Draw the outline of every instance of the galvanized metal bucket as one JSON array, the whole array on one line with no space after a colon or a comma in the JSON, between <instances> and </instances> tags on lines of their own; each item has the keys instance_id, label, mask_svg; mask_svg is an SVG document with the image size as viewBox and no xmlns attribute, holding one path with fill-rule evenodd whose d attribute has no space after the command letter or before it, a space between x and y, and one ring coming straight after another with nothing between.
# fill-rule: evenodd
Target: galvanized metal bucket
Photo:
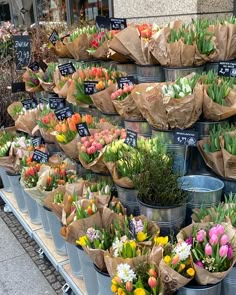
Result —
<instances>
[{"instance_id":1,"label":"galvanized metal bucket","mask_svg":"<svg viewBox=\"0 0 236 295\"><path fill-rule=\"evenodd\" d=\"M83 115L89 114L90 115L97 118L101 118L102 114L101 113L95 106L91 105L87 107L75 106L74 107L74 111L77 112L78 112Z\"/></svg>"},{"instance_id":2,"label":"galvanized metal bucket","mask_svg":"<svg viewBox=\"0 0 236 295\"><path fill-rule=\"evenodd\" d=\"M51 230L50 227L47 215L45 210L41 204L37 203L38 207L39 213L43 227L44 232L45 234L48 238L52 238Z\"/></svg>"},{"instance_id":3,"label":"galvanized metal bucket","mask_svg":"<svg viewBox=\"0 0 236 295\"><path fill-rule=\"evenodd\" d=\"M140 210L140 214L145 215L146 217L159 225L161 231L161 235L169 235L175 233L177 233L184 225L186 213L186 204L185 204L178 206L168 207L164 207L152 206L142 202L138 199L137 199L139 204Z\"/></svg>"},{"instance_id":4,"label":"galvanized metal bucket","mask_svg":"<svg viewBox=\"0 0 236 295\"><path fill-rule=\"evenodd\" d=\"M59 255L64 256L68 255L67 254L66 246L65 241L60 234L61 226L61 224L59 220L53 212L49 209L45 207L43 207L46 213L48 220L52 237L56 251Z\"/></svg>"},{"instance_id":5,"label":"galvanized metal bucket","mask_svg":"<svg viewBox=\"0 0 236 295\"><path fill-rule=\"evenodd\" d=\"M178 79L179 78L184 77L194 72L197 73L201 74L204 70L204 66L199 66L197 67L178 67L174 68L170 67L164 67L165 81L174 81Z\"/></svg>"},{"instance_id":6,"label":"galvanized metal bucket","mask_svg":"<svg viewBox=\"0 0 236 295\"><path fill-rule=\"evenodd\" d=\"M235 295L236 293L236 267L233 267L230 272L224 279L222 282L221 295Z\"/></svg>"},{"instance_id":7,"label":"galvanized metal bucket","mask_svg":"<svg viewBox=\"0 0 236 295\"><path fill-rule=\"evenodd\" d=\"M124 119L118 114L117 114L101 113L100 117L107 119L105 120L113 124L114 125L116 125L120 127L124 127Z\"/></svg>"},{"instance_id":8,"label":"galvanized metal bucket","mask_svg":"<svg viewBox=\"0 0 236 295\"><path fill-rule=\"evenodd\" d=\"M232 180L224 178L219 178L223 181L224 185L224 190L223 188L224 195L229 195L231 193L236 193L236 180Z\"/></svg>"},{"instance_id":9,"label":"galvanized metal bucket","mask_svg":"<svg viewBox=\"0 0 236 295\"><path fill-rule=\"evenodd\" d=\"M129 129L136 132L139 135L145 137L151 137L151 128L147 121L143 120L124 120L124 123L125 129Z\"/></svg>"},{"instance_id":10,"label":"galvanized metal bucket","mask_svg":"<svg viewBox=\"0 0 236 295\"><path fill-rule=\"evenodd\" d=\"M83 279L86 287L87 293L89 295L98 295L98 285L96 273L93 263L89 256L85 253L82 248L77 248L78 253L80 261L81 269L82 269Z\"/></svg>"},{"instance_id":11,"label":"galvanized metal bucket","mask_svg":"<svg viewBox=\"0 0 236 295\"><path fill-rule=\"evenodd\" d=\"M48 156L51 156L55 154L57 154L61 152L62 152L62 150L57 143L46 143L45 145L47 153L50 155Z\"/></svg>"},{"instance_id":12,"label":"galvanized metal bucket","mask_svg":"<svg viewBox=\"0 0 236 295\"><path fill-rule=\"evenodd\" d=\"M176 294L179 295L221 295L221 283L217 283L219 284L213 285L199 286L187 285L179 289Z\"/></svg>"},{"instance_id":13,"label":"galvanized metal bucket","mask_svg":"<svg viewBox=\"0 0 236 295\"><path fill-rule=\"evenodd\" d=\"M19 210L23 213L27 212L27 208L26 204L25 199L22 188L19 181L20 175L18 174L14 174L7 172L8 179L11 187L11 189L13 193L17 203Z\"/></svg>"},{"instance_id":14,"label":"galvanized metal bucket","mask_svg":"<svg viewBox=\"0 0 236 295\"><path fill-rule=\"evenodd\" d=\"M156 82L164 82L165 80L164 71L162 66L158 65L138 65L138 64L136 65L137 69L137 74L138 82L140 83L144 83L151 82L149 83Z\"/></svg>"},{"instance_id":15,"label":"galvanized metal bucket","mask_svg":"<svg viewBox=\"0 0 236 295\"><path fill-rule=\"evenodd\" d=\"M191 221L192 210L196 208L200 208L202 206L208 208L218 204L221 200L222 195L224 186L224 183L219 179L210 176L204 175L187 175L189 176L184 176L180 178L181 188L188 193L188 199L187 208L186 221L188 224L192 222Z\"/></svg>"},{"instance_id":16,"label":"galvanized metal bucket","mask_svg":"<svg viewBox=\"0 0 236 295\"><path fill-rule=\"evenodd\" d=\"M117 62L112 60L107 60L109 61L101 61L101 66L105 68L108 68L117 69L117 65L118 63Z\"/></svg>"},{"instance_id":17,"label":"galvanized metal bucket","mask_svg":"<svg viewBox=\"0 0 236 295\"><path fill-rule=\"evenodd\" d=\"M181 176L185 175L187 172L189 167L190 159L190 151L188 147L183 145L173 144L168 144L167 146L166 144L167 152L172 156L173 160L173 168L175 172L176 173Z\"/></svg>"},{"instance_id":18,"label":"galvanized metal bucket","mask_svg":"<svg viewBox=\"0 0 236 295\"><path fill-rule=\"evenodd\" d=\"M210 134L211 129L215 126L217 127L219 125L224 125L227 121L225 120L223 121L217 121L219 122L213 121L198 121L194 124L194 128L198 133L199 139L204 139L204 138L209 136Z\"/></svg>"},{"instance_id":19,"label":"galvanized metal bucket","mask_svg":"<svg viewBox=\"0 0 236 295\"><path fill-rule=\"evenodd\" d=\"M140 211L139 204L137 200L137 197L138 191L134 189L130 189L121 187L117 185L116 184L117 194L118 192L118 197L122 204L127 210L127 214L130 215L136 216L140 215Z\"/></svg>"},{"instance_id":20,"label":"galvanized metal bucket","mask_svg":"<svg viewBox=\"0 0 236 295\"><path fill-rule=\"evenodd\" d=\"M83 278L81 264L80 266L80 261L78 251L76 245L66 242L66 246L69 259L71 268L73 275L81 279Z\"/></svg>"},{"instance_id":21,"label":"galvanized metal bucket","mask_svg":"<svg viewBox=\"0 0 236 295\"><path fill-rule=\"evenodd\" d=\"M30 218L31 223L37 225L41 224L41 219L39 213L37 202L26 192L23 189L23 192L27 208L28 214Z\"/></svg>"},{"instance_id":22,"label":"galvanized metal bucket","mask_svg":"<svg viewBox=\"0 0 236 295\"><path fill-rule=\"evenodd\" d=\"M135 79L137 79L137 69L136 64L132 63L117 63L116 66L117 71L125 72L128 75L134 76Z\"/></svg>"},{"instance_id":23,"label":"galvanized metal bucket","mask_svg":"<svg viewBox=\"0 0 236 295\"><path fill-rule=\"evenodd\" d=\"M165 130L152 128L152 136L153 138L156 137L159 139L160 143L165 144L174 144L174 130Z\"/></svg>"},{"instance_id":24,"label":"galvanized metal bucket","mask_svg":"<svg viewBox=\"0 0 236 295\"><path fill-rule=\"evenodd\" d=\"M7 175L6 172L6 170L4 168L0 167L0 176L2 180L3 186L3 190L6 192L12 192L11 186Z\"/></svg>"},{"instance_id":25,"label":"galvanized metal bucket","mask_svg":"<svg viewBox=\"0 0 236 295\"><path fill-rule=\"evenodd\" d=\"M108 273L106 273L102 271L95 265L94 266L96 273L97 280L98 284L98 294L96 295L112 295L113 293L111 291L111 279Z\"/></svg>"},{"instance_id":26,"label":"galvanized metal bucket","mask_svg":"<svg viewBox=\"0 0 236 295\"><path fill-rule=\"evenodd\" d=\"M213 176L214 178L215 174L205 163L197 147L192 146L191 149L191 158L190 162L191 164L189 168L190 174L197 174Z\"/></svg>"},{"instance_id":27,"label":"galvanized metal bucket","mask_svg":"<svg viewBox=\"0 0 236 295\"><path fill-rule=\"evenodd\" d=\"M207 62L205 65L205 71L207 72L211 70L217 73L218 73L219 62Z\"/></svg>"}]
</instances>

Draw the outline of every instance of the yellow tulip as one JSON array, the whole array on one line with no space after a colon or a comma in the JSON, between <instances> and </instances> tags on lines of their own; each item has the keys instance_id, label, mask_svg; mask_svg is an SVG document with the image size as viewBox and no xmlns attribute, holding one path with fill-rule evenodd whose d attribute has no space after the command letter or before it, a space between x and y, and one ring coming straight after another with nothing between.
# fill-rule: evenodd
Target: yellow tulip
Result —
<instances>
[{"instance_id":1,"label":"yellow tulip","mask_svg":"<svg viewBox=\"0 0 236 295\"><path fill-rule=\"evenodd\" d=\"M179 273L183 271L185 268L185 264L181 263L178 270Z\"/></svg>"},{"instance_id":2,"label":"yellow tulip","mask_svg":"<svg viewBox=\"0 0 236 295\"><path fill-rule=\"evenodd\" d=\"M146 295L146 293L144 289L142 288L138 288L134 291L134 295Z\"/></svg>"},{"instance_id":3,"label":"yellow tulip","mask_svg":"<svg viewBox=\"0 0 236 295\"><path fill-rule=\"evenodd\" d=\"M154 241L156 245L165 246L168 242L168 236L162 237L161 235L160 237L156 237L155 236Z\"/></svg>"},{"instance_id":4,"label":"yellow tulip","mask_svg":"<svg viewBox=\"0 0 236 295\"><path fill-rule=\"evenodd\" d=\"M56 136L56 140L61 143L65 143L66 141L66 139L64 135L61 135L57 134Z\"/></svg>"},{"instance_id":5,"label":"yellow tulip","mask_svg":"<svg viewBox=\"0 0 236 295\"><path fill-rule=\"evenodd\" d=\"M187 268L187 274L191 277L193 277L195 274L195 270L193 268L189 268L188 270Z\"/></svg>"},{"instance_id":6,"label":"yellow tulip","mask_svg":"<svg viewBox=\"0 0 236 295\"><path fill-rule=\"evenodd\" d=\"M141 231L137 233L137 240L140 242L145 241L147 238L147 233L145 233Z\"/></svg>"},{"instance_id":7,"label":"yellow tulip","mask_svg":"<svg viewBox=\"0 0 236 295\"><path fill-rule=\"evenodd\" d=\"M164 258L164 262L168 265L169 265L171 261L171 257L168 255L167 254Z\"/></svg>"},{"instance_id":8,"label":"yellow tulip","mask_svg":"<svg viewBox=\"0 0 236 295\"><path fill-rule=\"evenodd\" d=\"M118 292L117 291L117 286L113 284L111 286L111 291L114 293Z\"/></svg>"},{"instance_id":9,"label":"yellow tulip","mask_svg":"<svg viewBox=\"0 0 236 295\"><path fill-rule=\"evenodd\" d=\"M86 236L82 236L78 239L80 240L76 240L76 244L81 245L79 246L83 246L82 247L87 245L87 237Z\"/></svg>"},{"instance_id":10,"label":"yellow tulip","mask_svg":"<svg viewBox=\"0 0 236 295\"><path fill-rule=\"evenodd\" d=\"M130 240L132 241L129 241L130 246L134 249L136 248L136 242L134 240Z\"/></svg>"},{"instance_id":11,"label":"yellow tulip","mask_svg":"<svg viewBox=\"0 0 236 295\"><path fill-rule=\"evenodd\" d=\"M125 292L120 288L118 288L117 293L117 295L125 295ZM144 295L145 295L145 294L144 293Z\"/></svg>"}]
</instances>

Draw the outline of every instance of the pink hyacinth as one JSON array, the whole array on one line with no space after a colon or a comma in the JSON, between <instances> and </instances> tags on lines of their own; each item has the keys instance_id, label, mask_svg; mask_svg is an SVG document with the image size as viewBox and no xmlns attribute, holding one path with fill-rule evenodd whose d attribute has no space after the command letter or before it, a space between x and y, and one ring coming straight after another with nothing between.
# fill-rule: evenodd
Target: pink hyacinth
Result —
<instances>
[{"instance_id":1,"label":"pink hyacinth","mask_svg":"<svg viewBox=\"0 0 236 295\"><path fill-rule=\"evenodd\" d=\"M197 234L196 238L198 242L203 242L206 235L206 231L204 230L199 230Z\"/></svg>"},{"instance_id":2,"label":"pink hyacinth","mask_svg":"<svg viewBox=\"0 0 236 295\"><path fill-rule=\"evenodd\" d=\"M213 234L210 239L210 243L212 246L218 244L218 236L215 234Z\"/></svg>"},{"instance_id":3,"label":"pink hyacinth","mask_svg":"<svg viewBox=\"0 0 236 295\"><path fill-rule=\"evenodd\" d=\"M210 244L208 242L205 247L205 254L209 256L212 255L212 248Z\"/></svg>"},{"instance_id":4,"label":"pink hyacinth","mask_svg":"<svg viewBox=\"0 0 236 295\"><path fill-rule=\"evenodd\" d=\"M220 245L226 245L228 243L229 239L227 235L225 234L223 234L220 240Z\"/></svg>"},{"instance_id":5,"label":"pink hyacinth","mask_svg":"<svg viewBox=\"0 0 236 295\"><path fill-rule=\"evenodd\" d=\"M220 257L223 257L227 256L228 250L228 246L226 245L224 245L220 247L219 252Z\"/></svg>"}]
</instances>

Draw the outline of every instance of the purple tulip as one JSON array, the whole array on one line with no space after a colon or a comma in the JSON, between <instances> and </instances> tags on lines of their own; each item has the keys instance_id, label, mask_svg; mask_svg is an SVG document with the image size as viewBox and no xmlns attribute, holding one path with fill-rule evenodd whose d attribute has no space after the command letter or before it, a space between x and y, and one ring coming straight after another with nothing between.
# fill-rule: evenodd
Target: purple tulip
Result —
<instances>
[{"instance_id":1,"label":"purple tulip","mask_svg":"<svg viewBox=\"0 0 236 295\"><path fill-rule=\"evenodd\" d=\"M234 254L233 249L231 245L229 245L228 248L227 257L228 259L232 259L234 256Z\"/></svg>"},{"instance_id":2,"label":"purple tulip","mask_svg":"<svg viewBox=\"0 0 236 295\"><path fill-rule=\"evenodd\" d=\"M189 245L192 245L193 243L193 237L191 236L189 237L184 241Z\"/></svg>"},{"instance_id":3,"label":"purple tulip","mask_svg":"<svg viewBox=\"0 0 236 295\"><path fill-rule=\"evenodd\" d=\"M227 256L228 252L228 248L230 248L226 245L222 245L219 250L219 253L220 257L224 257Z\"/></svg>"},{"instance_id":4,"label":"purple tulip","mask_svg":"<svg viewBox=\"0 0 236 295\"><path fill-rule=\"evenodd\" d=\"M204 268L204 265L203 264L200 260L196 262L196 265L200 267L200 268Z\"/></svg>"}]
</instances>

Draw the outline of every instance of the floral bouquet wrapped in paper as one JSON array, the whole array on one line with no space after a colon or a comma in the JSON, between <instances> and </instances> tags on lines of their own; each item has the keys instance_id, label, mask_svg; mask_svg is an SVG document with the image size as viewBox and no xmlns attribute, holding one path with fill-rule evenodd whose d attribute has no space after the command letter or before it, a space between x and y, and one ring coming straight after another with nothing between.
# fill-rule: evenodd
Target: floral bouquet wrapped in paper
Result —
<instances>
[{"instance_id":1,"label":"floral bouquet wrapped in paper","mask_svg":"<svg viewBox=\"0 0 236 295\"><path fill-rule=\"evenodd\" d=\"M52 62L47 65L48 66L45 72L41 74L38 75L38 79L40 83L40 84L44 90L48 92L52 92L54 87L55 87L54 80L54 74L57 64Z\"/></svg>"},{"instance_id":2,"label":"floral bouquet wrapped in paper","mask_svg":"<svg viewBox=\"0 0 236 295\"><path fill-rule=\"evenodd\" d=\"M22 103L19 101L17 101L12 103L8 106L7 111L8 113L15 122L21 113L23 108L23 107Z\"/></svg>"},{"instance_id":3,"label":"floral bouquet wrapped in paper","mask_svg":"<svg viewBox=\"0 0 236 295\"><path fill-rule=\"evenodd\" d=\"M217 224L217 225L202 223L197 224L193 224L181 230L177 237L178 241L184 241L190 245L191 245L191 252L193 264L196 273L195 278L200 285L215 284L223 280L225 276L229 273L236 260L235 252L236 240L235 231L231 225L227 224Z\"/></svg>"},{"instance_id":4,"label":"floral bouquet wrapped in paper","mask_svg":"<svg viewBox=\"0 0 236 295\"><path fill-rule=\"evenodd\" d=\"M13 139L14 141L15 134L14 129L10 128L6 128L6 129L0 131L0 166L7 170L14 171L15 169L15 157L12 152L11 149Z\"/></svg>"},{"instance_id":5,"label":"floral bouquet wrapped in paper","mask_svg":"<svg viewBox=\"0 0 236 295\"><path fill-rule=\"evenodd\" d=\"M27 70L23 75L23 80L25 83L25 85L26 91L31 92L39 92L43 90L43 89L40 84L39 78L38 77L39 73L36 73L31 70L32 69L27 69Z\"/></svg>"},{"instance_id":6,"label":"floral bouquet wrapped in paper","mask_svg":"<svg viewBox=\"0 0 236 295\"><path fill-rule=\"evenodd\" d=\"M49 48L53 48L52 49L57 56L61 58L71 58L73 57L67 48L64 44L63 42L64 38L68 36L69 33L65 32L64 33L59 35L55 43L55 44L50 43Z\"/></svg>"}]
</instances>

